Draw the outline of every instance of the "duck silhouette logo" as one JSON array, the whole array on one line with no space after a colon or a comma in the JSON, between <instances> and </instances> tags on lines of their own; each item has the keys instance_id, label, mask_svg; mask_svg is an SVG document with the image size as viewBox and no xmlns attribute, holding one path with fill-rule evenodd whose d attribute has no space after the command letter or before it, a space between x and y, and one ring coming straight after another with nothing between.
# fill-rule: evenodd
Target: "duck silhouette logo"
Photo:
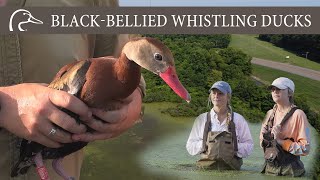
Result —
<instances>
[{"instance_id":1,"label":"duck silhouette logo","mask_svg":"<svg viewBox=\"0 0 320 180\"><path fill-rule=\"evenodd\" d=\"M9 31L13 31L13 21L14 17L18 16L20 16L16 18L18 19L19 17L20 22L17 24L19 31L27 31L27 29L23 29L21 26L28 23L40 24L44 24L43 23L42 21L35 18L34 18L30 12L30 11L23 9L19 9L15 11L14 11L11 16L10 18L9 25Z\"/></svg>"}]
</instances>

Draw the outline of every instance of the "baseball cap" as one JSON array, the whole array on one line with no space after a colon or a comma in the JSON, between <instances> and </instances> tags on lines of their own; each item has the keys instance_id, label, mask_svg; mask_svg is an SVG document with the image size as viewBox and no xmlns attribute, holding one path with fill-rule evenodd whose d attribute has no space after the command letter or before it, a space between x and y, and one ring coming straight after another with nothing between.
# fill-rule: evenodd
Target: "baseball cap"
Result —
<instances>
[{"instance_id":1,"label":"baseball cap","mask_svg":"<svg viewBox=\"0 0 320 180\"><path fill-rule=\"evenodd\" d=\"M210 89L209 92L209 94L212 89L217 89L223 93L225 94L227 93L231 94L232 92L230 85L226 82L224 81L218 81L214 83Z\"/></svg>"},{"instance_id":2,"label":"baseball cap","mask_svg":"<svg viewBox=\"0 0 320 180\"><path fill-rule=\"evenodd\" d=\"M290 89L294 92L295 88L294 82L291 80L285 77L280 77L276 79L272 82L272 84L267 88L270 89L273 87L276 87L280 89L285 89L289 88Z\"/></svg>"}]
</instances>

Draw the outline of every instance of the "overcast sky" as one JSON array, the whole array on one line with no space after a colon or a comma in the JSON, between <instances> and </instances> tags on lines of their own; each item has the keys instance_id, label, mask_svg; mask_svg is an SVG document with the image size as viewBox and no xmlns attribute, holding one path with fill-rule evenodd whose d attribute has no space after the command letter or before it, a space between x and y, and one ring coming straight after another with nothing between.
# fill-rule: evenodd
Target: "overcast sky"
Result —
<instances>
[{"instance_id":1,"label":"overcast sky","mask_svg":"<svg viewBox=\"0 0 320 180\"><path fill-rule=\"evenodd\" d=\"M316 6L320 7L320 0L119 0L120 6L144 6L148 7L153 6L151 7L164 6L174 6L191 7L212 6L210 7L223 6L250 6L254 7L261 6L297 6L312 7Z\"/></svg>"}]
</instances>

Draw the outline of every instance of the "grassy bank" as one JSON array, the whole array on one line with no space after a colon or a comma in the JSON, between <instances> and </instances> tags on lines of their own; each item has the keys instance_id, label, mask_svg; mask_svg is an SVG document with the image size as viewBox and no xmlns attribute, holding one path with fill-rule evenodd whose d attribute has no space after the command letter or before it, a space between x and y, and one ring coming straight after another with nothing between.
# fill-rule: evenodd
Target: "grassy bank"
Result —
<instances>
[{"instance_id":1,"label":"grassy bank","mask_svg":"<svg viewBox=\"0 0 320 180\"><path fill-rule=\"evenodd\" d=\"M258 35L246 35L234 34L233 33L231 42L229 46L235 48L240 49L247 54L253 57L255 57L274 61L286 63L315 70L320 71L320 64L296 55L281 48L277 47L270 43L257 39ZM287 56L291 57L288 59L284 58Z\"/></svg>"},{"instance_id":2,"label":"grassy bank","mask_svg":"<svg viewBox=\"0 0 320 180\"><path fill-rule=\"evenodd\" d=\"M318 112L320 112L320 104L319 102L320 96L319 92L320 82L318 81L307 78L297 75L285 72L258 65L253 65L253 75L257 77L270 84L273 80L279 77L284 76L282 77L287 77L293 80L295 84L296 88L295 94L298 95L302 95L306 97L308 105L314 110Z\"/></svg>"}]
</instances>

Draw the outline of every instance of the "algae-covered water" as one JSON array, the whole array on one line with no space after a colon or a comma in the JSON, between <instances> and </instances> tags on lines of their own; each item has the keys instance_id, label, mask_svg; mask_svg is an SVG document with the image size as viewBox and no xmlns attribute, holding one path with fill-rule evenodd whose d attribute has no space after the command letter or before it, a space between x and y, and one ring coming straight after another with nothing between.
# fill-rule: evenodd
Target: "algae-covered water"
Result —
<instances>
[{"instance_id":1,"label":"algae-covered water","mask_svg":"<svg viewBox=\"0 0 320 180\"><path fill-rule=\"evenodd\" d=\"M195 118L176 118L160 113L161 109L171 105L167 103L154 103L145 105L145 117L143 122L138 124L120 137L106 141L101 141L90 144L86 149L86 154L82 170L81 180L128 179L159 179L163 180L179 179L194 180L221 179L225 180L230 179L291 179L293 178L275 177L266 176L259 173L263 163L263 154L258 144L259 139L260 124L249 124L251 132L255 142L254 150L251 156L245 159L241 171L214 171L200 170L195 167L195 161L199 158L196 156L190 156L185 149L185 145ZM310 179L316 152L316 148L312 148L309 156L301 157L308 174L304 177L298 179ZM318 135L313 128L312 133L312 147L317 147L316 139Z\"/></svg>"}]
</instances>

